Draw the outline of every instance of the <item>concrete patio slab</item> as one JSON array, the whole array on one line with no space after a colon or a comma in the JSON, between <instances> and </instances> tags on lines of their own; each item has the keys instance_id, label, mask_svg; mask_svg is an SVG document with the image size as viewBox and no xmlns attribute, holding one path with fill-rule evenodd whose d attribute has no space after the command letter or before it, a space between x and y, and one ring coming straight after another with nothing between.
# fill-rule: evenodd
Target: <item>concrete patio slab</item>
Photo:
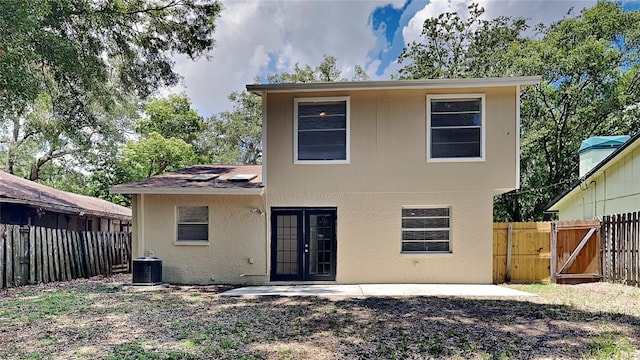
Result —
<instances>
[{"instance_id":1,"label":"concrete patio slab","mask_svg":"<svg viewBox=\"0 0 640 360\"><path fill-rule=\"evenodd\" d=\"M263 286L249 286L235 289L219 294L223 296L286 296L357 297L412 296L422 296L499 297L537 296L533 294L497 285L455 284L356 284L352 285L285 285Z\"/></svg>"}]
</instances>

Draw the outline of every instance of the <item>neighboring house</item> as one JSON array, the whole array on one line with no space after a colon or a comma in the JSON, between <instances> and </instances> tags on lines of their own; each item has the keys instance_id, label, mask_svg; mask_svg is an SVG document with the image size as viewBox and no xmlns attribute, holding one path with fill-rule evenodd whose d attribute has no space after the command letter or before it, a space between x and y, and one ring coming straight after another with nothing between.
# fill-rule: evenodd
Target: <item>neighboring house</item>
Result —
<instances>
[{"instance_id":1,"label":"neighboring house","mask_svg":"<svg viewBox=\"0 0 640 360\"><path fill-rule=\"evenodd\" d=\"M519 99L521 86L538 84L539 77L247 85L247 90L263 98L263 167L251 166L199 166L133 183L114 186L112 192L133 194L134 222L134 256L155 255L163 260L164 281L183 283L249 283L260 284L287 281L346 283L488 283L492 281L492 216L493 196L519 188ZM257 176L246 182L230 182L231 177L249 178Z\"/></svg>"},{"instance_id":2,"label":"neighboring house","mask_svg":"<svg viewBox=\"0 0 640 360\"><path fill-rule=\"evenodd\" d=\"M131 209L100 199L59 190L0 171L0 224L29 225L77 231L130 231Z\"/></svg>"},{"instance_id":3,"label":"neighboring house","mask_svg":"<svg viewBox=\"0 0 640 360\"><path fill-rule=\"evenodd\" d=\"M589 219L606 215L640 211L640 132L632 137L624 136L594 137L583 141L580 151L580 170L579 179L565 191L554 199L547 207L548 211L557 212L560 220L570 220Z\"/></svg>"}]
</instances>

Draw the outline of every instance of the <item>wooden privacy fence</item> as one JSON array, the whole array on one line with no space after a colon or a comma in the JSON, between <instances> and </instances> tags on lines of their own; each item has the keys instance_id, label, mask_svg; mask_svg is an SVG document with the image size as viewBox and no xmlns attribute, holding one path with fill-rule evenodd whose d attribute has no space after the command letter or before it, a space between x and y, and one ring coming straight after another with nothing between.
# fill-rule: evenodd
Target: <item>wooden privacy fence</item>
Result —
<instances>
[{"instance_id":1,"label":"wooden privacy fence","mask_svg":"<svg viewBox=\"0 0 640 360\"><path fill-rule=\"evenodd\" d=\"M605 281L623 282L629 285L640 286L640 212L631 213L608 216L603 217L601 238L602 250L603 276Z\"/></svg>"},{"instance_id":2,"label":"wooden privacy fence","mask_svg":"<svg viewBox=\"0 0 640 360\"><path fill-rule=\"evenodd\" d=\"M550 272L551 254L550 244L551 222L530 222L528 223L494 223L493 232L493 279L494 283L512 282L516 283L547 282L551 280Z\"/></svg>"},{"instance_id":3,"label":"wooden privacy fence","mask_svg":"<svg viewBox=\"0 0 640 360\"><path fill-rule=\"evenodd\" d=\"M30 284L69 280L79 278L86 278L98 275L108 275L118 272L129 272L131 260L131 236L127 233L97 232L79 232L57 229L30 226L8 225L0 224L0 288L4 288Z\"/></svg>"}]
</instances>

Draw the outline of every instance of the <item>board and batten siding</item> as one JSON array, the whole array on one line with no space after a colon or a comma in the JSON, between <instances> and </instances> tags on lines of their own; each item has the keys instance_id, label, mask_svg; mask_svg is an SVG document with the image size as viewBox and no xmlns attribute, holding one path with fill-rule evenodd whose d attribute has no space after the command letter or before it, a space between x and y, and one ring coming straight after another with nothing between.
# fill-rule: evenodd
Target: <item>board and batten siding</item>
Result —
<instances>
[{"instance_id":1,"label":"board and batten siding","mask_svg":"<svg viewBox=\"0 0 640 360\"><path fill-rule=\"evenodd\" d=\"M633 212L640 210L640 141L635 144L618 158L605 165L601 170L597 172L595 177L588 179L557 205L559 220L570 220L589 219L606 215Z\"/></svg>"}]
</instances>

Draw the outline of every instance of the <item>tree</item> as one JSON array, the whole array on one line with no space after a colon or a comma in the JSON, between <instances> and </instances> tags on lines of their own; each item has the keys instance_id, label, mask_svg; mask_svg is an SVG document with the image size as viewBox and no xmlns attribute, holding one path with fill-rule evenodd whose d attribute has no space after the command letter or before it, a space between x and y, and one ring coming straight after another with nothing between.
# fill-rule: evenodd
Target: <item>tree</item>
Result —
<instances>
[{"instance_id":1,"label":"tree","mask_svg":"<svg viewBox=\"0 0 640 360\"><path fill-rule=\"evenodd\" d=\"M267 79L269 83L295 83L324 82L347 81L349 80L346 78L342 77L342 72L336 67L336 58L333 56L324 55L321 63L316 68L312 68L308 65L301 68L297 62L294 66L292 74L286 72L269 75ZM354 75L351 81L365 81L369 79L369 77L360 65L355 65L354 70Z\"/></svg>"},{"instance_id":2,"label":"tree","mask_svg":"<svg viewBox=\"0 0 640 360\"><path fill-rule=\"evenodd\" d=\"M169 138L173 137L183 140L187 143L193 144L200 135L201 132L205 130L206 124L202 118L191 106L191 102L187 95L183 93L181 94L172 94L165 98L158 98L154 99L143 106L145 117L135 122L134 127L136 132L142 135L148 135L153 132L160 134L165 138Z\"/></svg>"},{"instance_id":3,"label":"tree","mask_svg":"<svg viewBox=\"0 0 640 360\"><path fill-rule=\"evenodd\" d=\"M208 119L210 131L204 133L201 139L202 146L207 149L208 161L215 163L236 164L256 164L261 161L262 153L262 101L259 97L245 91L243 92L232 92L228 97L233 104L233 110L222 112Z\"/></svg>"},{"instance_id":4,"label":"tree","mask_svg":"<svg viewBox=\"0 0 640 360\"><path fill-rule=\"evenodd\" d=\"M202 146L208 150L207 161L216 163L255 164L261 162L262 152L262 103L260 98L246 92L233 92L228 97L233 104L233 110L222 112L213 116L207 121L209 129L203 135L201 139ZM308 66L300 67L298 63L295 64L291 73L285 72L271 75L267 78L270 83L296 83L342 81L347 81L337 67L335 57L325 55L321 63L315 68ZM364 81L369 79L368 75L360 65L355 65L352 81Z\"/></svg>"},{"instance_id":5,"label":"tree","mask_svg":"<svg viewBox=\"0 0 640 360\"><path fill-rule=\"evenodd\" d=\"M165 138L157 132L152 132L139 140L131 140L125 144L121 151L114 161L108 161L104 163L104 167L97 170L90 176L91 195L119 203L125 206L130 206L130 198L117 194L113 195L109 193L109 188L114 185L143 179L166 172L180 169L194 164L197 158L192 145L179 138Z\"/></svg>"},{"instance_id":6,"label":"tree","mask_svg":"<svg viewBox=\"0 0 640 360\"><path fill-rule=\"evenodd\" d=\"M609 2L600 2L592 8L585 10L578 16L566 18L547 27L539 25L540 37L525 39L520 35L527 25L520 19L500 18L488 21L480 19L481 9L472 4L468 23L460 20L457 14L447 14L426 21L420 42L413 44L401 54L401 61L411 62L398 72L401 78L533 75L543 75L543 83L529 88L522 94L521 105L522 132L521 151L521 189L501 196L495 200L494 214L495 220L518 221L543 218L545 205L577 178L577 153L581 140L594 135L606 135L639 132L638 121L629 121L631 108L640 101L640 80L638 68L638 48L640 44L640 11L623 12L619 5Z\"/></svg>"},{"instance_id":7,"label":"tree","mask_svg":"<svg viewBox=\"0 0 640 360\"><path fill-rule=\"evenodd\" d=\"M578 16L562 20L543 29L544 37L537 39L529 39L511 48L515 59L513 67L521 74L541 74L544 81L541 85L528 89L522 99L522 161L525 165L522 172L523 190L501 196L497 201L498 208L502 207L510 220L542 219L546 204L578 178L578 151L581 141L589 137L599 135L631 134L640 131L639 121L628 116L640 101L640 30L640 11L624 12L616 3L600 2L592 8L585 10Z\"/></svg>"},{"instance_id":8,"label":"tree","mask_svg":"<svg viewBox=\"0 0 640 360\"><path fill-rule=\"evenodd\" d=\"M32 180L38 178L38 169L47 163L72 151L76 153L90 150L86 140L86 132L105 136L102 114L110 114L137 99L145 99L159 88L176 84L179 77L173 70L173 54L184 54L194 59L208 54L215 44L212 36L221 7L218 1L174 0L109 0L97 2L86 0L75 1L69 0L11 0L3 2L0 14L0 26L4 32L0 44L0 123L7 137L2 139L6 154L6 169L12 173L17 171L15 159L19 148L36 136L46 138L50 147L41 151L48 155L33 162ZM32 114L42 111L49 127L34 122ZM66 144L75 144L70 151Z\"/></svg>"},{"instance_id":9,"label":"tree","mask_svg":"<svg viewBox=\"0 0 640 360\"><path fill-rule=\"evenodd\" d=\"M403 50L398 59L399 64L409 63L399 70L399 78L404 79L421 79L506 76L510 70L508 65L510 58L510 48L515 44L522 41L521 33L528 28L525 19L521 18L500 17L490 20L483 19L484 9L475 4L471 4L468 8L470 14L465 22L456 12L443 13L436 18L428 18L424 23L420 42L415 41Z\"/></svg>"}]
</instances>

